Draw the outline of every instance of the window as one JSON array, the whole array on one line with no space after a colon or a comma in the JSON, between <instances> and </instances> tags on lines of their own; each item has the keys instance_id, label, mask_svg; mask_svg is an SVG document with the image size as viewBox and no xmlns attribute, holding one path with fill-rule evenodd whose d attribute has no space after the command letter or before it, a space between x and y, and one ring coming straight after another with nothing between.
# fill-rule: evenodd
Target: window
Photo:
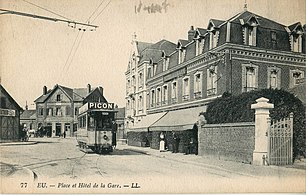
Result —
<instances>
[{"instance_id":1,"label":"window","mask_svg":"<svg viewBox=\"0 0 306 195\"><path fill-rule=\"evenodd\" d=\"M204 46L204 39L202 38L197 38L196 41L196 56L202 54Z\"/></svg>"},{"instance_id":2,"label":"window","mask_svg":"<svg viewBox=\"0 0 306 195\"><path fill-rule=\"evenodd\" d=\"M159 86L156 90L156 104L157 106L160 105L161 101L161 89Z\"/></svg>"},{"instance_id":3,"label":"window","mask_svg":"<svg viewBox=\"0 0 306 195\"><path fill-rule=\"evenodd\" d=\"M140 94L138 101L138 110L143 110L143 98Z\"/></svg>"},{"instance_id":4,"label":"window","mask_svg":"<svg viewBox=\"0 0 306 195\"><path fill-rule=\"evenodd\" d=\"M150 102L152 108L153 107L155 106L155 91L153 88L151 91L151 104Z\"/></svg>"},{"instance_id":5,"label":"window","mask_svg":"<svg viewBox=\"0 0 306 195\"><path fill-rule=\"evenodd\" d=\"M167 104L168 100L168 86L166 85L163 86L162 97L162 104Z\"/></svg>"},{"instance_id":6,"label":"window","mask_svg":"<svg viewBox=\"0 0 306 195\"><path fill-rule=\"evenodd\" d=\"M59 93L56 97L56 101L61 101L62 99L61 93L60 95Z\"/></svg>"},{"instance_id":7,"label":"window","mask_svg":"<svg viewBox=\"0 0 306 195\"><path fill-rule=\"evenodd\" d=\"M298 84L298 80L304 78L304 71L298 70L290 70L290 86L288 87L292 87Z\"/></svg>"},{"instance_id":8,"label":"window","mask_svg":"<svg viewBox=\"0 0 306 195\"><path fill-rule=\"evenodd\" d=\"M42 108L38 108L39 115L42 116L44 115L44 109Z\"/></svg>"},{"instance_id":9,"label":"window","mask_svg":"<svg viewBox=\"0 0 306 195\"><path fill-rule=\"evenodd\" d=\"M216 31L214 30L209 32L210 40L209 48L211 49L216 47L217 45L219 35L219 31Z\"/></svg>"},{"instance_id":10,"label":"window","mask_svg":"<svg viewBox=\"0 0 306 195\"><path fill-rule=\"evenodd\" d=\"M49 116L53 116L53 108L48 108L47 111L47 115Z\"/></svg>"},{"instance_id":11,"label":"window","mask_svg":"<svg viewBox=\"0 0 306 195\"><path fill-rule=\"evenodd\" d=\"M201 72L197 72L194 76L194 95L196 99L201 97L202 95L202 74Z\"/></svg>"},{"instance_id":12,"label":"window","mask_svg":"<svg viewBox=\"0 0 306 195\"><path fill-rule=\"evenodd\" d=\"M291 37L291 41L292 45L291 43L292 51L295 52L302 52L302 33L294 33L296 34L292 34Z\"/></svg>"},{"instance_id":13,"label":"window","mask_svg":"<svg viewBox=\"0 0 306 195\"><path fill-rule=\"evenodd\" d=\"M75 107L75 111L74 112L75 116L77 116L79 111L79 108L77 107Z\"/></svg>"},{"instance_id":14,"label":"window","mask_svg":"<svg viewBox=\"0 0 306 195\"><path fill-rule=\"evenodd\" d=\"M252 16L244 25L243 29L243 33L244 43L245 45L256 46L257 28L257 26L260 24L255 16Z\"/></svg>"},{"instance_id":15,"label":"window","mask_svg":"<svg viewBox=\"0 0 306 195\"><path fill-rule=\"evenodd\" d=\"M211 67L207 69L207 96L215 95L217 92L217 66L211 66Z\"/></svg>"},{"instance_id":16,"label":"window","mask_svg":"<svg viewBox=\"0 0 306 195\"><path fill-rule=\"evenodd\" d=\"M148 67L148 73L147 77L150 78L153 76L152 71L152 67Z\"/></svg>"},{"instance_id":17,"label":"window","mask_svg":"<svg viewBox=\"0 0 306 195\"><path fill-rule=\"evenodd\" d=\"M271 34L271 39L272 49L277 49L277 35L275 31L272 31Z\"/></svg>"},{"instance_id":18,"label":"window","mask_svg":"<svg viewBox=\"0 0 306 195\"><path fill-rule=\"evenodd\" d=\"M183 80L183 100L188 100L189 98L190 89L189 84L189 77L185 77Z\"/></svg>"},{"instance_id":19,"label":"window","mask_svg":"<svg viewBox=\"0 0 306 195\"><path fill-rule=\"evenodd\" d=\"M246 92L254 90L258 88L258 67L254 65L250 64L252 65L242 65L242 84L243 92Z\"/></svg>"},{"instance_id":20,"label":"window","mask_svg":"<svg viewBox=\"0 0 306 195\"><path fill-rule=\"evenodd\" d=\"M168 70L169 66L169 57L164 57L163 60L163 71L164 71Z\"/></svg>"},{"instance_id":21,"label":"window","mask_svg":"<svg viewBox=\"0 0 306 195\"><path fill-rule=\"evenodd\" d=\"M171 91L171 95L172 101L173 103L177 102L177 83L175 80L172 84Z\"/></svg>"},{"instance_id":22,"label":"window","mask_svg":"<svg viewBox=\"0 0 306 195\"><path fill-rule=\"evenodd\" d=\"M179 55L179 64L184 62L185 58L185 56L186 50L182 48L181 47L178 51Z\"/></svg>"},{"instance_id":23,"label":"window","mask_svg":"<svg viewBox=\"0 0 306 195\"><path fill-rule=\"evenodd\" d=\"M281 70L280 68L272 67L268 67L268 80L267 78L268 82L267 81L268 85L267 88L278 89L276 88L280 89L281 85L281 77L280 79L281 74Z\"/></svg>"},{"instance_id":24,"label":"window","mask_svg":"<svg viewBox=\"0 0 306 195\"><path fill-rule=\"evenodd\" d=\"M60 107L58 107L57 106L55 115L58 116L62 116L62 112Z\"/></svg>"},{"instance_id":25,"label":"window","mask_svg":"<svg viewBox=\"0 0 306 195\"><path fill-rule=\"evenodd\" d=\"M139 78L138 76L139 83L139 87L143 87L144 80L143 79L143 73L141 72L139 72Z\"/></svg>"}]
</instances>

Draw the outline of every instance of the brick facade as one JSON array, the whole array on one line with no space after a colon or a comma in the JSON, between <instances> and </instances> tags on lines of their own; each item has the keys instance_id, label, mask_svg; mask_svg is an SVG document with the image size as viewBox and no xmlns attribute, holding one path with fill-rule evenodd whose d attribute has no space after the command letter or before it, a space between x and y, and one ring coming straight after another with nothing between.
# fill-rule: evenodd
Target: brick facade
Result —
<instances>
[{"instance_id":1,"label":"brick facade","mask_svg":"<svg viewBox=\"0 0 306 195\"><path fill-rule=\"evenodd\" d=\"M220 159L225 160L231 160L239 162L247 163L251 163L252 161L253 152L255 147L255 123L232 123L230 124L207 124L203 127L198 129L198 135L199 139L198 144L199 155L205 156L209 156Z\"/></svg>"}]
</instances>

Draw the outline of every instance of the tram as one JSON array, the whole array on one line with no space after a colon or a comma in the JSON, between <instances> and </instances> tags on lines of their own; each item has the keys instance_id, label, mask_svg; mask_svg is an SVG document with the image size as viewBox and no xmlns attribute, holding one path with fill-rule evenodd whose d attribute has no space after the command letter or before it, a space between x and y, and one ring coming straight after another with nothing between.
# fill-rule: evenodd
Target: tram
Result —
<instances>
[{"instance_id":1,"label":"tram","mask_svg":"<svg viewBox=\"0 0 306 195\"><path fill-rule=\"evenodd\" d=\"M108 153L112 152L116 145L116 136L117 126L115 122L115 116L114 103L98 102L88 102L79 109L77 134L76 135L79 148L83 151L88 153L88 149L93 151L97 153Z\"/></svg>"}]
</instances>

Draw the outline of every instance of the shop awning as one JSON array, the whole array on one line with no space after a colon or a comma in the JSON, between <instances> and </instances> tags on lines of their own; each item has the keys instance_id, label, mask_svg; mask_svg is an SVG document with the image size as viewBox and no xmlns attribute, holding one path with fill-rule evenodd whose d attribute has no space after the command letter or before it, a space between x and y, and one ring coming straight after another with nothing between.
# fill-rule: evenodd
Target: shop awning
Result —
<instances>
[{"instance_id":1,"label":"shop awning","mask_svg":"<svg viewBox=\"0 0 306 195\"><path fill-rule=\"evenodd\" d=\"M195 125L199 118L199 114L206 111L206 106L202 106L200 107L188 108L179 110L171 111L170 111L163 117L155 123L150 127L149 128L150 131L169 131L176 130L174 131L193 129L194 123Z\"/></svg>"},{"instance_id":2,"label":"shop awning","mask_svg":"<svg viewBox=\"0 0 306 195\"><path fill-rule=\"evenodd\" d=\"M144 117L141 121L137 123L132 127L126 130L129 132L130 131L148 131L148 128L163 117L166 113L167 112L163 112L161 113L157 113L148 115Z\"/></svg>"}]
</instances>

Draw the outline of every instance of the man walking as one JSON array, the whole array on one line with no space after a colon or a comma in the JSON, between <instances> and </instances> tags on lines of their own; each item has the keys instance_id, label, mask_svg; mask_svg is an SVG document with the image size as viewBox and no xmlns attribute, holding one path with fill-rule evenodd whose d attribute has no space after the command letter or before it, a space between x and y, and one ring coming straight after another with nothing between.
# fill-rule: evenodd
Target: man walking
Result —
<instances>
[{"instance_id":1,"label":"man walking","mask_svg":"<svg viewBox=\"0 0 306 195\"><path fill-rule=\"evenodd\" d=\"M173 141L172 145L173 149L172 153L177 153L178 152L179 138L173 130L172 132L172 137Z\"/></svg>"}]
</instances>

